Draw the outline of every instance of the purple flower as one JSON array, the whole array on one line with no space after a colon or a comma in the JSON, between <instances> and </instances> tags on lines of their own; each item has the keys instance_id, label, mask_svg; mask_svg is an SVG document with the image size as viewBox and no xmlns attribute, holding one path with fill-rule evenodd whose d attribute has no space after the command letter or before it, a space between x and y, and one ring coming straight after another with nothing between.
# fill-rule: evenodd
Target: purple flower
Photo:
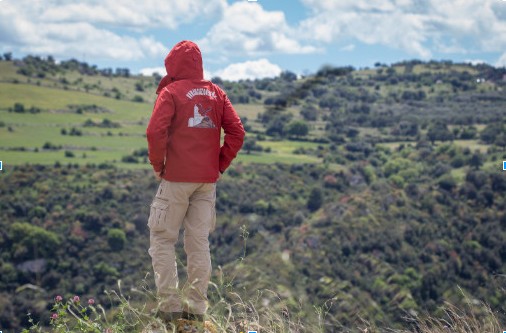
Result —
<instances>
[{"instance_id":1,"label":"purple flower","mask_svg":"<svg viewBox=\"0 0 506 333\"><path fill-rule=\"evenodd\" d=\"M113 332L112 328L109 328L105 329L104 333L113 333Z\"/></svg>"},{"instance_id":2,"label":"purple flower","mask_svg":"<svg viewBox=\"0 0 506 333\"><path fill-rule=\"evenodd\" d=\"M88 300L88 304L90 305L93 305L95 302L96 301L92 298Z\"/></svg>"},{"instance_id":3,"label":"purple flower","mask_svg":"<svg viewBox=\"0 0 506 333\"><path fill-rule=\"evenodd\" d=\"M56 320L58 318L58 314L57 313L53 313L51 316L52 321L53 320Z\"/></svg>"},{"instance_id":4,"label":"purple flower","mask_svg":"<svg viewBox=\"0 0 506 333\"><path fill-rule=\"evenodd\" d=\"M57 302L61 302L63 300L62 296L58 295L55 297L55 301Z\"/></svg>"},{"instance_id":5,"label":"purple flower","mask_svg":"<svg viewBox=\"0 0 506 333\"><path fill-rule=\"evenodd\" d=\"M73 302L77 303L81 301L80 300L79 295L78 297L77 295L73 297Z\"/></svg>"}]
</instances>

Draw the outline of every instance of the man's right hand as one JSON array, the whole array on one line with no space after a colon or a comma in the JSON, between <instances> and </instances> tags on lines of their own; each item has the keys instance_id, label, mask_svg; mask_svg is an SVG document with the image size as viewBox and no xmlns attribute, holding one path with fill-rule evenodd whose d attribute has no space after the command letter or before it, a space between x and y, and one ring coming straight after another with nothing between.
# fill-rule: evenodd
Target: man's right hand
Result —
<instances>
[{"instance_id":1,"label":"man's right hand","mask_svg":"<svg viewBox=\"0 0 506 333\"><path fill-rule=\"evenodd\" d=\"M153 170L155 177L158 181L161 181L162 177L161 179L161 173L162 173L161 171L159 172Z\"/></svg>"}]
</instances>

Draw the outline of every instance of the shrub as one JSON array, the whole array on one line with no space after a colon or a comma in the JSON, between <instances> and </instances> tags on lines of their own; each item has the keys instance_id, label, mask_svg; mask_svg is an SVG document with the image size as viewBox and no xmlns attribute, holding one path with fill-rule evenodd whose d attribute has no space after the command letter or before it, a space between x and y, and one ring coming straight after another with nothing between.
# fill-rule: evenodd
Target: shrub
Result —
<instances>
[{"instance_id":1,"label":"shrub","mask_svg":"<svg viewBox=\"0 0 506 333\"><path fill-rule=\"evenodd\" d=\"M319 188L313 188L308 198L307 202L307 206L309 210L313 212L317 210L322 206L323 202L323 194L321 189Z\"/></svg>"},{"instance_id":2,"label":"shrub","mask_svg":"<svg viewBox=\"0 0 506 333\"><path fill-rule=\"evenodd\" d=\"M140 102L138 103L144 102L144 100L142 96L137 95L131 100L134 102Z\"/></svg>"},{"instance_id":3,"label":"shrub","mask_svg":"<svg viewBox=\"0 0 506 333\"><path fill-rule=\"evenodd\" d=\"M127 156L123 156L121 160L124 163L138 163L138 161L136 157L131 155L125 155Z\"/></svg>"},{"instance_id":4,"label":"shrub","mask_svg":"<svg viewBox=\"0 0 506 333\"><path fill-rule=\"evenodd\" d=\"M13 109L14 112L19 113L24 113L25 111L24 105L21 103L15 103Z\"/></svg>"},{"instance_id":5,"label":"shrub","mask_svg":"<svg viewBox=\"0 0 506 333\"><path fill-rule=\"evenodd\" d=\"M120 229L114 228L110 229L109 228L107 235L108 243L112 250L118 251L123 249L124 245L126 241L126 236L124 231Z\"/></svg>"}]
</instances>

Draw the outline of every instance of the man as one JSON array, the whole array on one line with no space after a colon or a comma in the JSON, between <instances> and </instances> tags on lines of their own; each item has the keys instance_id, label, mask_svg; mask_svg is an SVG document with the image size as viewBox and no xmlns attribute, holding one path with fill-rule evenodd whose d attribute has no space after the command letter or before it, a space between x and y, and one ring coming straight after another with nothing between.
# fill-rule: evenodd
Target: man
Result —
<instances>
[{"instance_id":1,"label":"man","mask_svg":"<svg viewBox=\"0 0 506 333\"><path fill-rule=\"evenodd\" d=\"M201 53L197 45L190 41L182 41L175 45L165 59L167 74L160 82L157 91L158 96L147 129L147 134L149 157L155 176L162 181L151 205L148 223L150 231L150 244L149 253L152 258L152 262L159 301L158 316L166 322L173 322L179 318L202 321L207 308L207 289L211 273L211 263L208 237L210 232L214 230L216 219L215 207L216 191L216 183L220 176L228 167L242 146L245 134L241 121L225 93L216 85L204 79ZM178 289L178 280L175 247L181 225L184 229L184 248L187 255L188 283L181 293ZM224 144L220 147L221 127L224 129Z\"/></svg>"}]
</instances>

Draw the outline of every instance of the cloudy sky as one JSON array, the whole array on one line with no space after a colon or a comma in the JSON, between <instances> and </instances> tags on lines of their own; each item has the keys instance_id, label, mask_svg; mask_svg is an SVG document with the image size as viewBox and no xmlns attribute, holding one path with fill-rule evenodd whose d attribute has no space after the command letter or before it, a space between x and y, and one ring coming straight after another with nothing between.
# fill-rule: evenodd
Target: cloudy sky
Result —
<instances>
[{"instance_id":1,"label":"cloudy sky","mask_svg":"<svg viewBox=\"0 0 506 333\"><path fill-rule=\"evenodd\" d=\"M506 0L259 0L255 2L244 0L0 0L0 53L11 52L18 58L28 54L44 56L51 55L57 59L75 58L101 67L128 67L135 73L149 73L163 66L163 59L172 46L180 40L189 39L197 42L202 49L207 76L220 76L227 79L251 78L277 75L282 69L301 74L313 73L324 64L339 66L351 65L357 68L372 67L376 62L389 63L412 59L431 60L452 60L456 62L485 62L495 66L506 66Z\"/></svg>"}]
</instances>

